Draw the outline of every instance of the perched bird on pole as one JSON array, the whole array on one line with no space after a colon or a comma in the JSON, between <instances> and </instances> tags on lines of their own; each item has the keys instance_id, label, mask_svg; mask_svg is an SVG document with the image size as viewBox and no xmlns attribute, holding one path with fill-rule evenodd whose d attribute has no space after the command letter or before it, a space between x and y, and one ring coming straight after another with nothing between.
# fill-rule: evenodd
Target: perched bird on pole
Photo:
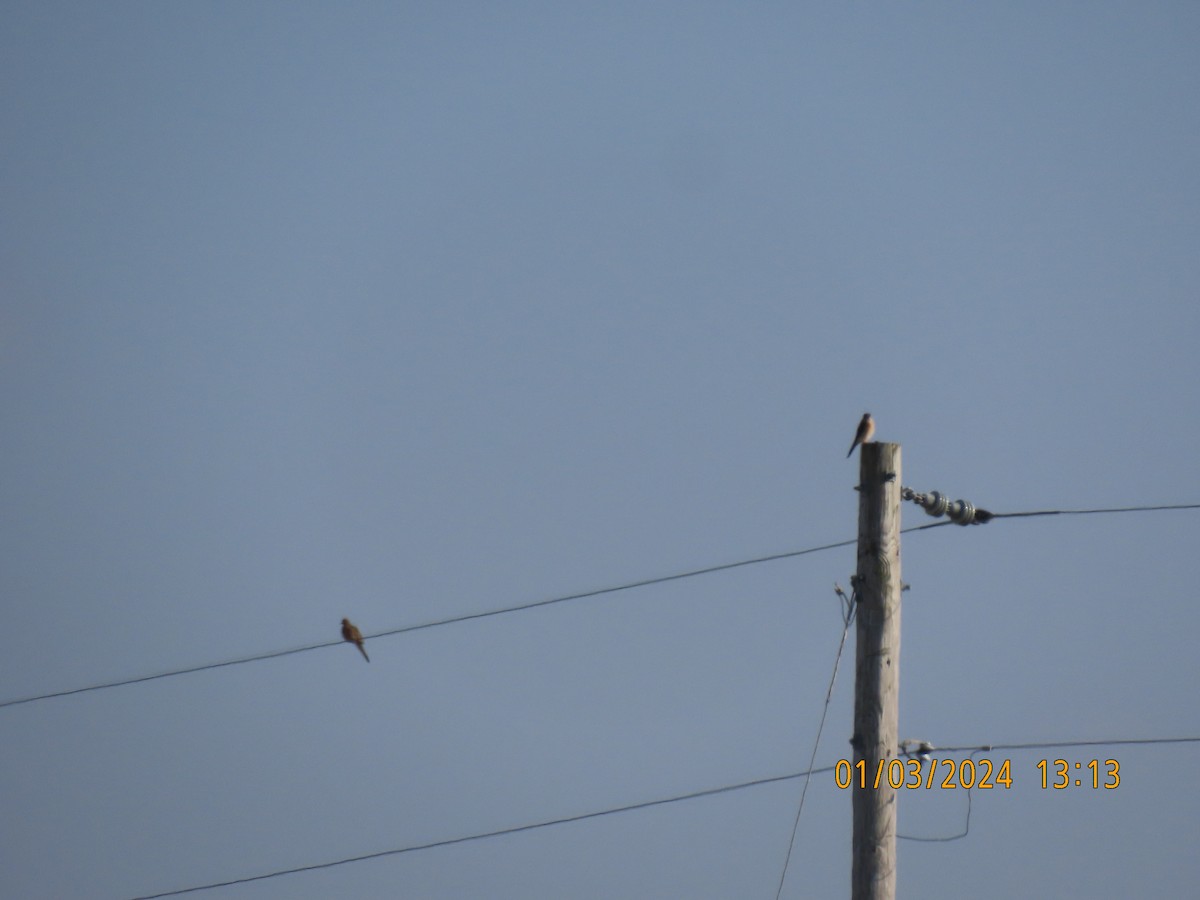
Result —
<instances>
[{"instance_id":1,"label":"perched bird on pole","mask_svg":"<svg viewBox=\"0 0 1200 900\"><path fill-rule=\"evenodd\" d=\"M859 424L852 444L847 454L847 459L852 454L855 448L861 444L865 444L871 440L875 430L874 422L869 413L864 413L862 418Z\"/></svg>"},{"instance_id":2,"label":"perched bird on pole","mask_svg":"<svg viewBox=\"0 0 1200 900\"><path fill-rule=\"evenodd\" d=\"M370 662L369 657L363 645L363 638L359 628L350 622L346 617L341 620L341 633L344 640L355 644L366 661Z\"/></svg>"}]
</instances>

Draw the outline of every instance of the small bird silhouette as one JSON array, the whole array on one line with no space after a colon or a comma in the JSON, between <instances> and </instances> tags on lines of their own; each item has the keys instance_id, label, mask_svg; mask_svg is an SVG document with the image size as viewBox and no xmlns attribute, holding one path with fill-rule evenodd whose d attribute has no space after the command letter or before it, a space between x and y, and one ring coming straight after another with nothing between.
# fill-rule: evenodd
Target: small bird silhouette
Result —
<instances>
[{"instance_id":1,"label":"small bird silhouette","mask_svg":"<svg viewBox=\"0 0 1200 900\"><path fill-rule=\"evenodd\" d=\"M874 433L875 427L873 420L868 412L864 414L858 426L854 440L847 454L847 459L852 454L855 448L861 444L865 444L871 440Z\"/></svg>"},{"instance_id":2,"label":"small bird silhouette","mask_svg":"<svg viewBox=\"0 0 1200 900\"><path fill-rule=\"evenodd\" d=\"M370 662L369 657L364 647L362 635L358 627L351 623L346 617L341 620L341 633L344 640L355 644L367 662Z\"/></svg>"}]
</instances>

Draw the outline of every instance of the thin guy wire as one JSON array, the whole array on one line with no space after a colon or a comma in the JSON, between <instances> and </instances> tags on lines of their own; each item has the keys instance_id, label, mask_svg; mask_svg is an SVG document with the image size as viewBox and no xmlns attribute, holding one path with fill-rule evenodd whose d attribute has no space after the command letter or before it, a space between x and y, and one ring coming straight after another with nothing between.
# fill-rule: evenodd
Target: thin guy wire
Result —
<instances>
[{"instance_id":1,"label":"thin guy wire","mask_svg":"<svg viewBox=\"0 0 1200 900\"><path fill-rule=\"evenodd\" d=\"M850 625L853 620L854 607L858 599L858 590L852 590L849 612L844 615L844 625L815 739L810 757L809 770L811 771L818 749L821 736L830 704L842 655ZM811 782L811 777L805 780L791 834L775 899L779 900L783 890L808 787Z\"/></svg>"}]
</instances>

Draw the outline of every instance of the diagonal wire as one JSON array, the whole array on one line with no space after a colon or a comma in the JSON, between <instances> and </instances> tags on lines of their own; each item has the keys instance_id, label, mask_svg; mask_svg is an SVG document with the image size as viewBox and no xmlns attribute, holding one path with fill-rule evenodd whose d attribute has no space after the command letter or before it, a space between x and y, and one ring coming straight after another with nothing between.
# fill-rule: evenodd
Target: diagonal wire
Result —
<instances>
[{"instance_id":1,"label":"diagonal wire","mask_svg":"<svg viewBox=\"0 0 1200 900\"><path fill-rule=\"evenodd\" d=\"M855 544L856 540L847 540L798 550L790 551L630 582L588 591L574 593L513 606L458 615L408 626L404 626L367 635L367 639L390 636L532 609L675 581L769 562L802 556ZM265 660L340 645L341 639L324 642L174 670L4 701L0 701L1 708L83 693L126 686L170 677Z\"/></svg>"},{"instance_id":2,"label":"diagonal wire","mask_svg":"<svg viewBox=\"0 0 1200 900\"><path fill-rule=\"evenodd\" d=\"M835 766L826 766L790 774L766 777L658 799L628 804L585 813L415 845L364 854L342 859L279 870L273 872L140 896L131 900L154 900L318 870L391 856L448 846L608 816L736 791L835 771ZM1105 745L1200 743L1200 736L1177 738L1123 739L1094 741L1061 741L1019 744L1002 744L936 748L943 752L986 751L996 749L1037 749Z\"/></svg>"},{"instance_id":3,"label":"diagonal wire","mask_svg":"<svg viewBox=\"0 0 1200 900\"><path fill-rule=\"evenodd\" d=\"M642 802L487 832L366 854L348 858L276 871L264 874L136 897L131 900L153 900L224 887L328 868L390 856L448 846L581 821L741 790L748 788L802 778L833 771L833 765L801 772L769 777Z\"/></svg>"},{"instance_id":4,"label":"diagonal wire","mask_svg":"<svg viewBox=\"0 0 1200 900\"><path fill-rule=\"evenodd\" d=\"M856 544L856 538L813 547L764 556L663 576L502 608L460 615L379 632L365 636L369 638L383 637L516 612L709 574L732 569L811 554ZM96 684L9 700L0 701L0 709L55 698L131 685L171 677L266 660L328 647L340 645L341 641L334 640L297 647L261 653L255 655ZM1052 510L993 514L993 518L1173 510L1200 508L1200 504L1154 506L1073 510ZM948 526L951 521L940 521L901 529L901 534Z\"/></svg>"},{"instance_id":5,"label":"diagonal wire","mask_svg":"<svg viewBox=\"0 0 1200 900\"><path fill-rule=\"evenodd\" d=\"M812 771L831 700L842 655L858 598L857 589L853 589L848 608L843 614L844 626L836 656L809 762L809 771ZM780 897L783 889L807 792L811 779L805 780L792 830L776 895L776 900Z\"/></svg>"},{"instance_id":6,"label":"diagonal wire","mask_svg":"<svg viewBox=\"0 0 1200 900\"><path fill-rule=\"evenodd\" d=\"M856 544L856 538L795 551L791 551L708 567L665 576L660 576L604 588L556 597L505 608L461 615L435 621L379 632L371 637L384 637L444 625L548 606L555 604L650 586L778 560L786 559Z\"/></svg>"}]
</instances>

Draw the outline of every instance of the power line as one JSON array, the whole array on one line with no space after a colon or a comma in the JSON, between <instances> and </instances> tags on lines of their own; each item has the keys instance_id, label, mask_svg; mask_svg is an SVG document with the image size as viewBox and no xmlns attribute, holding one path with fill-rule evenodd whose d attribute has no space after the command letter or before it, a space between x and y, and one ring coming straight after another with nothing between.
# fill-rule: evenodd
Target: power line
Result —
<instances>
[{"instance_id":1,"label":"power line","mask_svg":"<svg viewBox=\"0 0 1200 900\"><path fill-rule=\"evenodd\" d=\"M932 749L942 753L953 753L1002 750L1009 751L1094 746L1148 745L1188 743L1200 743L1200 737L1178 737L1174 738L1110 739L1072 741L1058 741L1015 743L1003 743L979 745L936 747Z\"/></svg>"},{"instance_id":2,"label":"power line","mask_svg":"<svg viewBox=\"0 0 1200 900\"><path fill-rule=\"evenodd\" d=\"M246 883L360 862L390 856L448 846L592 819L755 787L833 771L833 767L829 766L802 772L769 777L647 801L482 833L371 853L343 859L282 870L264 874L137 897L131 900L151 900Z\"/></svg>"},{"instance_id":3,"label":"power line","mask_svg":"<svg viewBox=\"0 0 1200 900\"><path fill-rule=\"evenodd\" d=\"M794 551L789 551L601 588L508 607L449 617L438 620L392 629L367 635L368 639L388 636L527 610L575 600L585 599L758 564L806 555L856 544L856 538ZM46 693L0 702L2 708L78 694L126 686L155 680L270 659L340 645L340 639L292 648L265 652L255 655L65 690ZM995 514L994 518L1171 510L1200 508L1200 504L1154 506L1077 510L1052 510ZM951 524L948 520L901 529L901 533L922 531Z\"/></svg>"},{"instance_id":4,"label":"power line","mask_svg":"<svg viewBox=\"0 0 1200 900\"><path fill-rule=\"evenodd\" d=\"M611 593L640 588L747 566L796 557L855 544L857 540L846 540L800 550L780 553L736 562L717 565L665 576L661 576L594 590L567 595L494 610L456 616L417 625L402 627L378 633L373 637L384 637L434 627L532 609L575 600L591 598Z\"/></svg>"},{"instance_id":5,"label":"power line","mask_svg":"<svg viewBox=\"0 0 1200 900\"><path fill-rule=\"evenodd\" d=\"M396 628L367 635L367 639L384 637L527 610L690 578L738 568L811 554L854 544L856 540L848 540L803 549L764 556L621 584L604 588L570 594L508 607L448 617L433 621ZM259 661L340 645L342 640L333 640L314 644L180 669L0 702L1 708L94 691L125 686L159 679Z\"/></svg>"},{"instance_id":6,"label":"power line","mask_svg":"<svg viewBox=\"0 0 1200 900\"><path fill-rule=\"evenodd\" d=\"M968 837L973 804L972 800L973 796L972 786L966 792L966 813L962 831L953 835L935 836L925 836L909 835L897 833L897 840L909 840L914 842L937 843L947 843ZM969 754L969 758L973 758L976 753L984 751L977 748Z\"/></svg>"},{"instance_id":7,"label":"power line","mask_svg":"<svg viewBox=\"0 0 1200 900\"><path fill-rule=\"evenodd\" d=\"M969 758L973 758L977 753L999 750L1009 751L1094 746L1145 745L1200 742L1200 737L1180 738L1127 739L1078 741L1068 742L1038 742L1011 744L980 745L972 747L939 747L925 746L922 751L927 753L936 750L942 753L955 753L969 751ZM966 789L966 813L962 831L952 835L936 836L921 836L897 834L898 839L916 842L935 843L947 843L967 837L969 833L972 810L973 786Z\"/></svg>"},{"instance_id":8,"label":"power line","mask_svg":"<svg viewBox=\"0 0 1200 900\"><path fill-rule=\"evenodd\" d=\"M525 832L695 799L832 772L835 766L824 766L800 772L762 778L646 801L606 808L601 810L447 839L375 852L336 860L279 870L273 872L135 897L130 900L153 900L253 882L387 857ZM934 748L942 752L1040 749L1106 745L1110 746L1188 743L1200 743L1200 736L1193 737L1067 741L976 745L959 747Z\"/></svg>"},{"instance_id":9,"label":"power line","mask_svg":"<svg viewBox=\"0 0 1200 900\"><path fill-rule=\"evenodd\" d=\"M270 652L253 656L202 665L116 681L82 687L0 702L0 708L60 697L135 684L165 678L274 658L340 644L342 641L330 641L306 646Z\"/></svg>"},{"instance_id":10,"label":"power line","mask_svg":"<svg viewBox=\"0 0 1200 900\"><path fill-rule=\"evenodd\" d=\"M1063 509L1002 513L993 513L991 518L1006 518L1031 517L1057 515L1082 515L1155 511L1200 509L1200 504L1179 504L1174 505L1140 506L1132 507L1087 509L1073 510Z\"/></svg>"}]
</instances>

